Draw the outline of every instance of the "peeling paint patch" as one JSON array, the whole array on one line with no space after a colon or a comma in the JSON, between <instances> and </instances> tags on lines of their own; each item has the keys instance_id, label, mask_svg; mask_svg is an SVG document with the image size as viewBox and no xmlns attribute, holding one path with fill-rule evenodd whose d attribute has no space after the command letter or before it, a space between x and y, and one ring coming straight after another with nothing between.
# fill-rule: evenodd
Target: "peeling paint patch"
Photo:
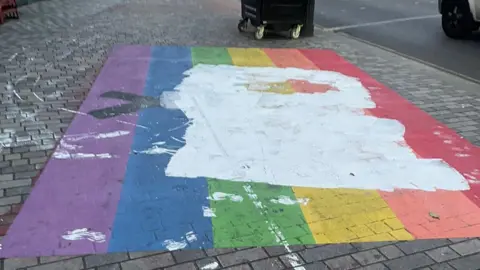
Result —
<instances>
[{"instance_id":1,"label":"peeling paint patch","mask_svg":"<svg viewBox=\"0 0 480 270\"><path fill-rule=\"evenodd\" d=\"M208 200L220 201L223 200L228 199L234 202L241 202L243 201L243 197L239 195L232 194L220 192L214 192L212 195L207 197Z\"/></svg>"},{"instance_id":2,"label":"peeling paint patch","mask_svg":"<svg viewBox=\"0 0 480 270\"><path fill-rule=\"evenodd\" d=\"M307 198L301 198L293 199L287 196L281 195L283 196L279 196L277 199L271 199L270 202L278 204L290 205L299 204L307 205L309 200L311 199Z\"/></svg>"}]
</instances>

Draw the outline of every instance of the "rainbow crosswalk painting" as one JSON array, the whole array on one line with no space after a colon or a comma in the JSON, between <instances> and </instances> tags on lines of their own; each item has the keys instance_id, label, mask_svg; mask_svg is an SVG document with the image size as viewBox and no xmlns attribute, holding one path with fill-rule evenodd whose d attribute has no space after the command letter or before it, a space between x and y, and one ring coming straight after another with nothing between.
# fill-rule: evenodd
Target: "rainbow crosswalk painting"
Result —
<instances>
[{"instance_id":1,"label":"rainbow crosswalk painting","mask_svg":"<svg viewBox=\"0 0 480 270\"><path fill-rule=\"evenodd\" d=\"M157 46L115 46L90 92L39 178L30 196L2 241L2 257L64 255L132 251L163 250L407 240L450 237L474 237L480 235L479 185L480 175L480 150L476 147L332 51L312 49L278 49Z\"/></svg>"}]
</instances>

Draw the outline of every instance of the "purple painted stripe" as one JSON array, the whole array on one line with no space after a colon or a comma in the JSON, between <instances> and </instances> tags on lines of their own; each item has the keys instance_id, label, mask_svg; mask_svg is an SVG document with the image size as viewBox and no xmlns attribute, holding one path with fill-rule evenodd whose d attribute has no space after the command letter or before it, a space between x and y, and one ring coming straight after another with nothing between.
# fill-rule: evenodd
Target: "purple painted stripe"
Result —
<instances>
[{"instance_id":1,"label":"purple painted stripe","mask_svg":"<svg viewBox=\"0 0 480 270\"><path fill-rule=\"evenodd\" d=\"M103 133L117 131L130 131L128 135L107 139L87 139L74 142L83 147L69 152L86 153L107 153L118 158L102 159L61 159L51 158L35 185L34 189L2 242L1 257L68 255L106 252L119 198L135 127L118 121L136 123L137 115L125 115L103 120L98 120L88 115L77 114L64 138L77 134L92 133ZM149 66L150 47L140 46L115 47L103 68L88 96L80 108L80 112L86 113L92 110L120 104L118 100L98 97L104 92L115 89L136 94L142 94ZM66 232L83 228L106 234L106 242L96 243L87 240L68 241L61 238Z\"/></svg>"}]
</instances>

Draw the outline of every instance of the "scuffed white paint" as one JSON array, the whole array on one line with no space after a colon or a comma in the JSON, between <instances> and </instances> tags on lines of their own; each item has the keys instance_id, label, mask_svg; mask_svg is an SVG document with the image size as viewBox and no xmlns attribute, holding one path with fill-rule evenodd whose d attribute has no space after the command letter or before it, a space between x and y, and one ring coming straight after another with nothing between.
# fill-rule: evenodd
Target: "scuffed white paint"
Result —
<instances>
[{"instance_id":1,"label":"scuffed white paint","mask_svg":"<svg viewBox=\"0 0 480 270\"><path fill-rule=\"evenodd\" d=\"M208 200L219 201L223 200L228 199L234 202L241 202L243 201L243 197L239 195L232 194L220 192L214 192L212 195L207 197Z\"/></svg>"},{"instance_id":2,"label":"scuffed white paint","mask_svg":"<svg viewBox=\"0 0 480 270\"><path fill-rule=\"evenodd\" d=\"M138 127L143 129L147 129L148 130L149 128L145 126L132 123L120 120L116 120L117 122L122 123L124 124L133 126Z\"/></svg>"},{"instance_id":3,"label":"scuffed white paint","mask_svg":"<svg viewBox=\"0 0 480 270\"><path fill-rule=\"evenodd\" d=\"M62 235L62 238L66 240L74 241L79 240L86 240L97 243L102 243L106 241L106 237L104 233L92 231L86 228L82 228L80 229L76 229L72 231L67 231L66 235Z\"/></svg>"},{"instance_id":4,"label":"scuffed white paint","mask_svg":"<svg viewBox=\"0 0 480 270\"><path fill-rule=\"evenodd\" d=\"M35 93L32 94L36 97L34 98L36 98L41 101L44 102L44 99L41 98Z\"/></svg>"},{"instance_id":5,"label":"scuffed white paint","mask_svg":"<svg viewBox=\"0 0 480 270\"><path fill-rule=\"evenodd\" d=\"M101 133L90 133L82 134L68 135L64 136L65 139L69 141L78 141L88 139L105 139L118 137L127 135L131 132L127 131L119 130L117 131Z\"/></svg>"},{"instance_id":6,"label":"scuffed white paint","mask_svg":"<svg viewBox=\"0 0 480 270\"><path fill-rule=\"evenodd\" d=\"M14 60L18 55L18 53L16 53L12 55L8 60L10 62Z\"/></svg>"},{"instance_id":7,"label":"scuffed white paint","mask_svg":"<svg viewBox=\"0 0 480 270\"><path fill-rule=\"evenodd\" d=\"M202 206L203 214L204 217L216 217L214 209L210 209L212 208L206 206Z\"/></svg>"},{"instance_id":8,"label":"scuffed white paint","mask_svg":"<svg viewBox=\"0 0 480 270\"><path fill-rule=\"evenodd\" d=\"M454 155L457 157L469 157L470 155L469 154L457 153Z\"/></svg>"},{"instance_id":9,"label":"scuffed white paint","mask_svg":"<svg viewBox=\"0 0 480 270\"><path fill-rule=\"evenodd\" d=\"M275 198L270 200L272 203L288 205L300 204L307 205L310 199L308 198L299 198L293 199L288 196L281 195L279 197L275 199Z\"/></svg>"},{"instance_id":10,"label":"scuffed white paint","mask_svg":"<svg viewBox=\"0 0 480 270\"><path fill-rule=\"evenodd\" d=\"M176 241L172 239L168 239L164 241L163 242L162 244L170 251L179 250L177 249L182 249L188 246L188 243L191 243L198 240L196 234L192 231L190 231L185 234L185 237L181 237L181 241Z\"/></svg>"},{"instance_id":11,"label":"scuffed white paint","mask_svg":"<svg viewBox=\"0 0 480 270\"><path fill-rule=\"evenodd\" d=\"M196 234L192 231L188 232L187 232L185 236L186 240L190 243L198 240Z\"/></svg>"},{"instance_id":12,"label":"scuffed white paint","mask_svg":"<svg viewBox=\"0 0 480 270\"><path fill-rule=\"evenodd\" d=\"M19 94L18 94L16 90L12 89L14 90L12 90L14 94L18 99L23 101L23 100Z\"/></svg>"},{"instance_id":13,"label":"scuffed white paint","mask_svg":"<svg viewBox=\"0 0 480 270\"><path fill-rule=\"evenodd\" d=\"M201 270L213 270L218 268L219 266L218 262L214 262L207 264L202 267Z\"/></svg>"},{"instance_id":14,"label":"scuffed white paint","mask_svg":"<svg viewBox=\"0 0 480 270\"><path fill-rule=\"evenodd\" d=\"M114 158L117 157L108 153L101 153L97 154L91 153L70 153L66 151L62 150L61 150L54 152L53 157L53 158L58 159L107 159Z\"/></svg>"},{"instance_id":15,"label":"scuffed white paint","mask_svg":"<svg viewBox=\"0 0 480 270\"><path fill-rule=\"evenodd\" d=\"M152 143L152 147L148 149L136 152L138 153L152 155L157 155L166 154L173 155L178 151L174 149L170 149L164 146L166 142L162 141L158 141L160 142L156 142Z\"/></svg>"},{"instance_id":16,"label":"scuffed white paint","mask_svg":"<svg viewBox=\"0 0 480 270\"><path fill-rule=\"evenodd\" d=\"M391 191L397 188L419 189L431 191L436 189L457 190L469 190L469 184L462 175L441 159L419 159L404 140L405 127L398 120L381 118L364 114L363 109L376 108L369 93L358 79L335 72L289 68L197 65L185 73L186 77L175 89L179 92L174 101L191 121L184 137L186 144L173 155L166 169L167 176L192 178L201 177L210 177L235 181L254 181L280 185L322 188L347 188L376 189ZM302 80L315 84L327 84L338 90L312 94L296 93L288 95L248 90L249 86L281 83L291 79Z\"/></svg>"},{"instance_id":17,"label":"scuffed white paint","mask_svg":"<svg viewBox=\"0 0 480 270\"><path fill-rule=\"evenodd\" d=\"M289 246L289 244L284 236L284 235L280 228L272 221L268 218L268 214L267 210L259 200L257 196L250 185L244 185L243 187L247 194L261 214L265 219L266 224L268 229L274 236L276 241L279 245L283 245L285 249L288 253L286 256L291 266L296 270L305 270L305 268L301 266L301 260L293 253Z\"/></svg>"},{"instance_id":18,"label":"scuffed white paint","mask_svg":"<svg viewBox=\"0 0 480 270\"><path fill-rule=\"evenodd\" d=\"M68 112L81 115L88 116L88 115L89 114L85 113L78 111L72 110L65 108L59 108L59 110L67 111Z\"/></svg>"}]
</instances>

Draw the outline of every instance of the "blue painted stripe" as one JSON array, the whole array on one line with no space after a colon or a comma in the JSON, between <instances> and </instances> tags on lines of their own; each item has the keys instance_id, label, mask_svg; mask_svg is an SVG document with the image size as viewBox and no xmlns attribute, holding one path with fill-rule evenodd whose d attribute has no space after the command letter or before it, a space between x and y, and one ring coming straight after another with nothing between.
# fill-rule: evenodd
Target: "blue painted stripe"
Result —
<instances>
[{"instance_id":1,"label":"blue painted stripe","mask_svg":"<svg viewBox=\"0 0 480 270\"><path fill-rule=\"evenodd\" d=\"M165 249L167 240L189 243L187 248L211 248L213 236L211 219L203 216L202 206L209 206L207 180L203 178L192 179L167 177L164 173L171 156L167 154L157 155L149 155L138 153L152 147L154 142L165 142L165 147L174 149L181 148L185 144L171 138L182 138L186 131L186 124L189 120L182 111L162 108L150 108L140 110L138 124L150 129L137 128L132 147L123 184L121 198L118 206L109 247L109 252L152 250ZM146 96L159 96L166 91L172 91L183 79L183 72L192 67L190 48L184 47L154 47L144 92ZM185 236L192 230L196 235L197 241L188 242Z\"/></svg>"}]
</instances>

